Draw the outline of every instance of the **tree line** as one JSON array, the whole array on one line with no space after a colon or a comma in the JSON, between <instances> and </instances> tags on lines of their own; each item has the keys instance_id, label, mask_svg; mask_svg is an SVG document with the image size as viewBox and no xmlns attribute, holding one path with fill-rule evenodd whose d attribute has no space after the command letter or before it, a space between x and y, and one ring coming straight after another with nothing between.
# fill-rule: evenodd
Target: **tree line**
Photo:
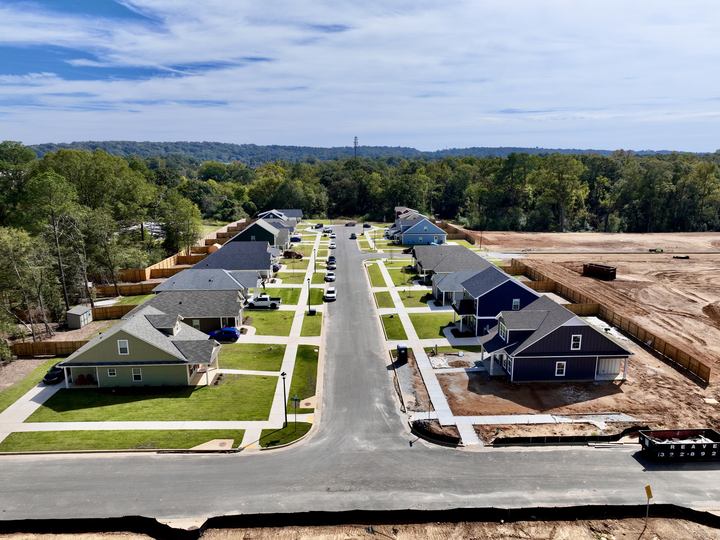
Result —
<instances>
[{"instance_id":1,"label":"tree line","mask_svg":"<svg viewBox=\"0 0 720 540\"><path fill-rule=\"evenodd\" d=\"M343 216L378 221L393 221L395 206L404 206L478 230L631 232L712 231L720 229L720 153L699 155L675 153L643 155L618 150L610 155L554 153L550 154L510 153L505 157L446 157L442 158L364 157L322 160L312 157L297 162L274 160L253 167L239 161L201 160L178 153L161 156L114 155L97 148L92 151L65 149L48 152L39 158L32 148L7 140L0 147L0 332L24 332L35 338L38 331L50 331L49 320L63 320L65 311L80 300L93 301L87 282L117 283L120 268L143 268L170 255L188 249L200 236L202 218L230 222L273 208L301 208L306 216L335 218ZM160 225L162 238L153 237L143 224L150 221Z\"/></svg>"}]
</instances>

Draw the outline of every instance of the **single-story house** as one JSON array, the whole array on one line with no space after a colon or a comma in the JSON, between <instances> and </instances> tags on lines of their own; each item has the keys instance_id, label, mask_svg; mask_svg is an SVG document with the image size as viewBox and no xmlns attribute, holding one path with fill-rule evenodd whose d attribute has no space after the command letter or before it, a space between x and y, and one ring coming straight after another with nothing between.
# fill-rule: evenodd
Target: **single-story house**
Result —
<instances>
[{"instance_id":1,"label":"single-story house","mask_svg":"<svg viewBox=\"0 0 720 540\"><path fill-rule=\"evenodd\" d=\"M254 289L261 286L261 280L257 271L244 271L232 272L222 269L187 269L169 278L154 288L153 292L158 293L170 291L221 290L238 291L246 298L252 294Z\"/></svg>"},{"instance_id":2,"label":"single-story house","mask_svg":"<svg viewBox=\"0 0 720 540\"><path fill-rule=\"evenodd\" d=\"M93 339L59 364L65 373L65 387L175 386L196 385L203 376L207 376L207 368L215 363L221 345L201 332L183 323L181 317L166 314L150 306L146 306L133 316L122 321Z\"/></svg>"},{"instance_id":3,"label":"single-story house","mask_svg":"<svg viewBox=\"0 0 720 540\"><path fill-rule=\"evenodd\" d=\"M264 241L236 242L227 242L221 247L193 266L192 269L224 269L230 271L257 271L262 279L269 279L272 275L272 268L273 260L268 242Z\"/></svg>"},{"instance_id":4,"label":"single-story house","mask_svg":"<svg viewBox=\"0 0 720 540\"><path fill-rule=\"evenodd\" d=\"M463 246L457 245L445 245L439 246L418 245L413 248L413 256L415 260L415 266L420 274L431 278L433 274L446 274L463 270L483 270L494 265L471 250Z\"/></svg>"},{"instance_id":5,"label":"single-story house","mask_svg":"<svg viewBox=\"0 0 720 540\"><path fill-rule=\"evenodd\" d=\"M243 307L245 298L238 290L177 290L162 292L149 299L127 314L123 318L132 317L148 305L165 314L175 316L181 316L184 323L206 334L224 327L236 327L242 324Z\"/></svg>"},{"instance_id":6,"label":"single-story house","mask_svg":"<svg viewBox=\"0 0 720 540\"><path fill-rule=\"evenodd\" d=\"M277 227L273 224L263 219L259 219L248 226L230 239L227 243L236 242L268 242L269 245L283 250L287 248L289 244L290 233L286 227Z\"/></svg>"},{"instance_id":7,"label":"single-story house","mask_svg":"<svg viewBox=\"0 0 720 540\"><path fill-rule=\"evenodd\" d=\"M622 373L623 381L627 376L628 358L634 354L617 341L546 296L542 296L518 311L503 311L497 315L498 324L496 329L480 340L484 354L490 354L490 376L500 373L507 374L512 382L614 380Z\"/></svg>"},{"instance_id":8,"label":"single-story house","mask_svg":"<svg viewBox=\"0 0 720 540\"><path fill-rule=\"evenodd\" d=\"M486 335L497 325L497 314L503 311L517 311L538 299L541 295L493 264L482 271L476 273L461 283L464 292L460 302L453 303L453 309L461 317L462 325L470 328L477 335Z\"/></svg>"},{"instance_id":9,"label":"single-story house","mask_svg":"<svg viewBox=\"0 0 720 540\"><path fill-rule=\"evenodd\" d=\"M442 244L446 243L447 233L439 227L426 219L415 220L413 224L401 231L398 235L402 244L407 245Z\"/></svg>"}]
</instances>

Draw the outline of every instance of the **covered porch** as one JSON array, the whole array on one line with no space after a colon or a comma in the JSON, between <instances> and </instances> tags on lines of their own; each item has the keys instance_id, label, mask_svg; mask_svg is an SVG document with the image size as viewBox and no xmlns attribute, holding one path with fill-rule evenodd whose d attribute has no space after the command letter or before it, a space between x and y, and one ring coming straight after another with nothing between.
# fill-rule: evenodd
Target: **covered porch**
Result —
<instances>
[{"instance_id":1,"label":"covered porch","mask_svg":"<svg viewBox=\"0 0 720 540\"><path fill-rule=\"evenodd\" d=\"M475 313L473 300L469 299L462 299L452 303L453 311L453 323L457 324L457 319L458 315L460 324L459 329L462 333L465 329L475 331Z\"/></svg>"}]
</instances>

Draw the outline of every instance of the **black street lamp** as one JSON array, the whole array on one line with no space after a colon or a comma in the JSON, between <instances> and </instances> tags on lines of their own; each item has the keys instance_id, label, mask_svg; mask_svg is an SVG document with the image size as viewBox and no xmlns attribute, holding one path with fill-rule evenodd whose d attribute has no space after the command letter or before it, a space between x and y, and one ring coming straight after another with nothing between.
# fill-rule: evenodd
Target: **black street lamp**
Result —
<instances>
[{"instance_id":1,"label":"black street lamp","mask_svg":"<svg viewBox=\"0 0 720 540\"><path fill-rule=\"evenodd\" d=\"M284 429L287 425L287 402L285 382L286 377L286 373L282 371L281 376L283 384L283 392L284 414L284 423L283 427Z\"/></svg>"},{"instance_id":2,"label":"black street lamp","mask_svg":"<svg viewBox=\"0 0 720 540\"><path fill-rule=\"evenodd\" d=\"M316 250L314 247L313 252L313 257L314 269L313 273L317 272L316 271Z\"/></svg>"},{"instance_id":3,"label":"black street lamp","mask_svg":"<svg viewBox=\"0 0 720 540\"><path fill-rule=\"evenodd\" d=\"M311 310L310 291L311 293L310 285L311 281L308 277L307 281L308 287L308 314L310 314Z\"/></svg>"}]
</instances>

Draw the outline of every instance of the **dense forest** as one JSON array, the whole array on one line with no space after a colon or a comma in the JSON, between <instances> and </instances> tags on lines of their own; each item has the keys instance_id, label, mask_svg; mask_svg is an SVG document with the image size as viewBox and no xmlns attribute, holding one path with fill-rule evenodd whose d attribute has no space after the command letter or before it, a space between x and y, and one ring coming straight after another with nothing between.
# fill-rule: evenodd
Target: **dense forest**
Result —
<instances>
[{"instance_id":1,"label":"dense forest","mask_svg":"<svg viewBox=\"0 0 720 540\"><path fill-rule=\"evenodd\" d=\"M705 155L672 153L639 156L620 150L609 155L557 153L537 155L513 152L506 156L425 158L365 157L321 160L311 156L300 162L273 160L254 167L238 161L203 160L176 153L159 156L113 155L101 149L85 150L60 149L37 156L34 150L15 141L0 142L0 335L22 332L35 339L38 332L50 332L49 320L62 320L66 309L81 300L92 301L88 281L116 283L119 269L142 268L191 246L199 237L203 218L229 222L272 208L301 208L307 217L349 217L390 222L396 204L411 207L433 216L479 230L640 232L720 230L720 152ZM147 223L156 223L162 235L151 235ZM18 312L29 314L24 323Z\"/></svg>"},{"instance_id":2,"label":"dense forest","mask_svg":"<svg viewBox=\"0 0 720 540\"><path fill-rule=\"evenodd\" d=\"M328 148L272 145L262 146L251 144L235 144L211 142L146 142L124 141L87 141L64 144L42 144L30 146L40 158L48 152L55 152L61 149L93 151L99 149L116 156L163 157L178 154L201 161L217 161L226 163L236 161L252 166L260 166L265 163L279 160L293 163L305 161L310 158L322 160L345 159L355 156L355 150L352 146ZM457 148L428 152L406 147L390 147L358 146L356 156L374 158L391 156L407 158L417 158L434 161L449 157L506 157L512 153L527 153L533 155L559 153L570 154L593 153L609 156L612 152L603 150L553 149L536 148L490 147ZM656 153L651 151L642 151L638 155Z\"/></svg>"}]
</instances>

